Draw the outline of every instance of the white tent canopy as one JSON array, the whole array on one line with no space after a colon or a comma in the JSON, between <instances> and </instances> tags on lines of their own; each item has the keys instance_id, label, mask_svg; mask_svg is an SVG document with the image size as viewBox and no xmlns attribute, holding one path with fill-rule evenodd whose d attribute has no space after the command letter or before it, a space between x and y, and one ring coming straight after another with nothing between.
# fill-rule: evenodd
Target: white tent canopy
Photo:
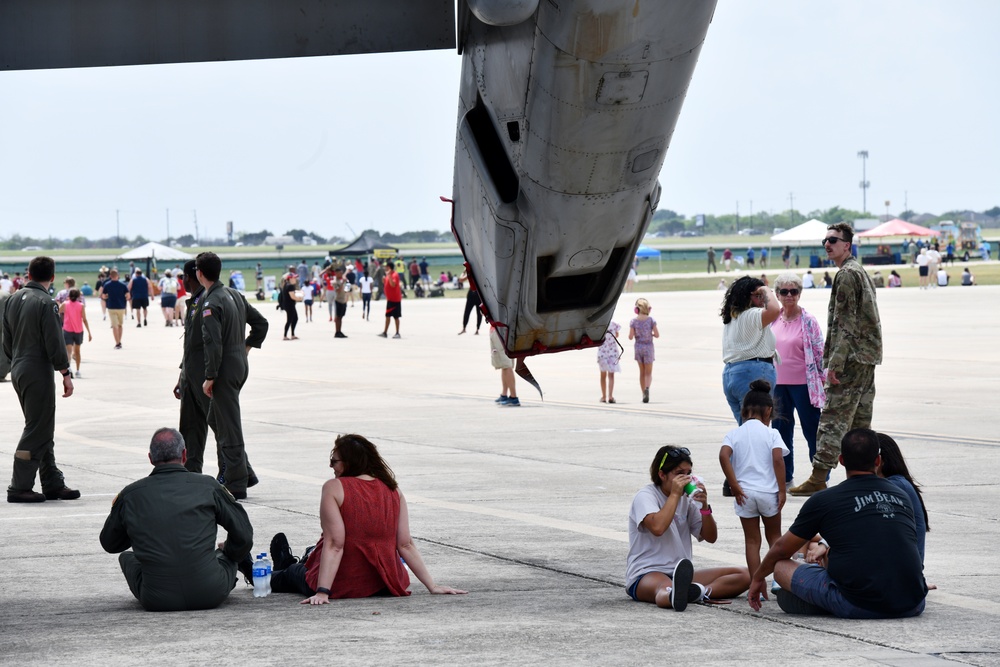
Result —
<instances>
[{"instance_id":1,"label":"white tent canopy","mask_svg":"<svg viewBox=\"0 0 1000 667\"><path fill-rule=\"evenodd\" d=\"M193 256L180 250L155 242L148 242L121 255L119 259L134 260L146 260L150 259L161 260L191 260Z\"/></svg>"},{"instance_id":2,"label":"white tent canopy","mask_svg":"<svg viewBox=\"0 0 1000 667\"><path fill-rule=\"evenodd\" d=\"M818 246L827 233L828 224L815 219L811 219L795 227L772 236L770 240L772 244L800 244L808 242Z\"/></svg>"}]
</instances>

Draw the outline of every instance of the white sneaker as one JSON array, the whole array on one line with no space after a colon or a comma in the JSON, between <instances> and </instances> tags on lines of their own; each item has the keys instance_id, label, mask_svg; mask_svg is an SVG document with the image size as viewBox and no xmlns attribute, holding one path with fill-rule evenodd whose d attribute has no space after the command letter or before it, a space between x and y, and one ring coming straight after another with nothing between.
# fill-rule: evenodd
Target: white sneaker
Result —
<instances>
[{"instance_id":1,"label":"white sneaker","mask_svg":"<svg viewBox=\"0 0 1000 667\"><path fill-rule=\"evenodd\" d=\"M78 379L82 378L81 373L78 369L75 373L75 377Z\"/></svg>"}]
</instances>

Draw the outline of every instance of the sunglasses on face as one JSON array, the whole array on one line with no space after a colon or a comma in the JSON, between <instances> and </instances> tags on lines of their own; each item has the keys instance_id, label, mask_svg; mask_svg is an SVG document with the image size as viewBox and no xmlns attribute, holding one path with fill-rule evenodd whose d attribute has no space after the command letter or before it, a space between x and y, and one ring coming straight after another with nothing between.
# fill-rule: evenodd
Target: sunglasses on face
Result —
<instances>
[{"instance_id":1,"label":"sunglasses on face","mask_svg":"<svg viewBox=\"0 0 1000 667\"><path fill-rule=\"evenodd\" d=\"M800 294L800 290L796 288L786 289L783 288L778 290L779 295L784 296L796 296Z\"/></svg>"},{"instance_id":2,"label":"sunglasses on face","mask_svg":"<svg viewBox=\"0 0 1000 667\"><path fill-rule=\"evenodd\" d=\"M690 456L690 451L686 448L679 448L666 451L661 461L659 468L661 471L668 459L675 458L684 458Z\"/></svg>"},{"instance_id":3,"label":"sunglasses on face","mask_svg":"<svg viewBox=\"0 0 1000 667\"><path fill-rule=\"evenodd\" d=\"M822 245L834 245L845 240L840 238L834 237L828 237L822 240Z\"/></svg>"}]
</instances>

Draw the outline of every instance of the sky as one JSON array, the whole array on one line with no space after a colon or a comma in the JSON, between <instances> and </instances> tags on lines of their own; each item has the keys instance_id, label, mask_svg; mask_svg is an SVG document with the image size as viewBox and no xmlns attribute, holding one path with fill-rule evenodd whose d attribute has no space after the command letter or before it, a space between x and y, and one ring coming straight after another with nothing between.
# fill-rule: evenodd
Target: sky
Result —
<instances>
[{"instance_id":1,"label":"sky","mask_svg":"<svg viewBox=\"0 0 1000 667\"><path fill-rule=\"evenodd\" d=\"M348 239L370 227L383 232L448 228L450 209L438 199L451 194L460 57L451 51L257 61L0 73L0 237L144 236L157 239L197 232L200 238L223 237L227 220L238 231L283 233L293 227ZM867 208L872 214L987 209L1000 204L999 41L1000 2L991 0L720 0L659 179L664 188L659 206L687 215L786 211L792 203L802 213L836 206L861 210L862 150L866 150Z\"/></svg>"}]
</instances>

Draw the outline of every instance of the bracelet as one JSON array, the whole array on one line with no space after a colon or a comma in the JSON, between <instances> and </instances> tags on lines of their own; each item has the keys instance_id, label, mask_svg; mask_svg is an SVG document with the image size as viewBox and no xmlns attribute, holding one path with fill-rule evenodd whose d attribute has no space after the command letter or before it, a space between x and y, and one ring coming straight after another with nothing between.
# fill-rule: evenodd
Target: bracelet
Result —
<instances>
[{"instance_id":1,"label":"bracelet","mask_svg":"<svg viewBox=\"0 0 1000 667\"><path fill-rule=\"evenodd\" d=\"M701 508L700 512L702 516L708 516L713 514L712 508L709 504L706 508Z\"/></svg>"},{"instance_id":2,"label":"bracelet","mask_svg":"<svg viewBox=\"0 0 1000 667\"><path fill-rule=\"evenodd\" d=\"M829 544L825 539L821 538L818 542L818 544L822 545L828 549L829 550L830 549L830 545Z\"/></svg>"},{"instance_id":3,"label":"bracelet","mask_svg":"<svg viewBox=\"0 0 1000 667\"><path fill-rule=\"evenodd\" d=\"M323 587L318 587L315 592L318 594L319 593L323 593L330 597L331 593L330 589Z\"/></svg>"}]
</instances>

